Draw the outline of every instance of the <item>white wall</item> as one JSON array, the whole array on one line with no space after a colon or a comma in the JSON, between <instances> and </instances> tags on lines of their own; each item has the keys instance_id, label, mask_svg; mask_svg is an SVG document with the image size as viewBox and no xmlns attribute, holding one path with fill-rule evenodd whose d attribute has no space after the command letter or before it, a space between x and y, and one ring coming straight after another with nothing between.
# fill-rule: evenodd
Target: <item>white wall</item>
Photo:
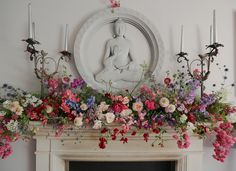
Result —
<instances>
[{"instance_id":1,"label":"white wall","mask_svg":"<svg viewBox=\"0 0 236 171\"><path fill-rule=\"evenodd\" d=\"M217 60L222 65L226 64L230 69L231 73L229 77L232 82L236 76L232 74L236 71L235 63L236 47L236 0L121 0L122 6L139 11L155 24L163 40L165 47L165 59L164 65L166 69L174 68L175 55L178 51L179 47L180 25L184 23L185 31L185 50L193 56L204 51L205 45L209 43L209 26L211 22L213 9L217 9L218 36L218 40L226 46L221 51ZM24 89L34 91L39 90L38 80L34 77L32 64L29 60L28 56L24 53L25 44L20 40L27 37L27 8L28 0L0 0L0 56L1 60L0 65L0 84L7 82ZM32 0L33 18L36 23L36 37L42 44L40 47L50 53L53 57L62 49L63 43L63 27L67 22L70 26L70 42L69 49L73 52L73 44L76 34L81 26L86 20L90 16L95 12L106 7L107 0ZM33 152L35 143L32 141L27 143L20 142L14 145L15 152L7 161L0 161L0 171L33 171L35 160ZM204 171L224 171L222 170L232 171L236 169L235 158L236 160L236 150L234 149L231 155L224 164L220 164L211 158L212 150L210 143L206 143L204 147ZM214 81L219 79L219 73L215 66L211 78Z\"/></svg>"}]
</instances>

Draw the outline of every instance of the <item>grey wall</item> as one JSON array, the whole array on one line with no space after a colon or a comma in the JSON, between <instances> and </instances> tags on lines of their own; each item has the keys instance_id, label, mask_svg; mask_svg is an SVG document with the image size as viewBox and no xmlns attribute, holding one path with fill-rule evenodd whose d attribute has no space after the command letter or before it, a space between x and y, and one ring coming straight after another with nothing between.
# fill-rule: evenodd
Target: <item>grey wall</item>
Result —
<instances>
[{"instance_id":1,"label":"grey wall","mask_svg":"<svg viewBox=\"0 0 236 171\"><path fill-rule=\"evenodd\" d=\"M212 10L217 9L218 37L219 41L225 45L225 48L221 50L217 61L222 65L227 64L230 69L229 79L234 81L236 69L235 65L236 45L236 0L121 0L122 6L136 10L145 15L157 27L165 45L165 52L164 67L167 69L174 68L175 55L178 51L179 47L180 25L184 23L185 31L185 50L193 56L204 51L205 45L209 43L209 26L212 20ZM7 82L27 90L35 91L39 91L39 85L33 74L33 67L24 51L26 45L20 40L27 37L27 8L28 0L0 0L0 74L0 84ZM67 22L70 26L70 34L69 49L73 51L73 44L76 34L81 26L91 14L105 7L107 1L103 0L32 0L33 19L36 23L36 38L42 43L41 48L49 52L51 56L55 56L62 49L63 43L63 27ZM5 161L0 161L0 171L33 171L35 164L34 151L35 145L33 141L28 142L17 142L14 146L14 153L10 158ZM204 171L224 171L222 170L232 171L236 169L235 158L236 160L236 150L234 149L229 157L224 164L220 164L211 158L212 150L211 144L208 139L204 146ZM219 80L220 73L217 68L213 68L213 73L211 77L211 81ZM230 93L234 98L234 93ZM73 68L74 74L77 74Z\"/></svg>"}]
</instances>

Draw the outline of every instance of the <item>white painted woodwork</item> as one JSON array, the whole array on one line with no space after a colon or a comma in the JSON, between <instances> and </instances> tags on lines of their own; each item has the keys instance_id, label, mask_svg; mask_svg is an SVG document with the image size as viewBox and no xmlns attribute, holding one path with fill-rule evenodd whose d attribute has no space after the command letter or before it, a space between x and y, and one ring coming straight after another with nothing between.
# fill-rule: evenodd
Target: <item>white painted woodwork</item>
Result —
<instances>
[{"instance_id":1,"label":"white painted woodwork","mask_svg":"<svg viewBox=\"0 0 236 171\"><path fill-rule=\"evenodd\" d=\"M202 146L203 148L202 140L192 134L191 137L191 146L187 149L177 149L176 141L171 138L175 131L168 129L168 133L164 134L164 147L154 146L151 145L154 139L153 135L150 135L150 140L146 143L143 139L142 134L139 134L134 137L128 137L129 139L128 144L124 144L118 140L115 141L109 140L106 148L101 150L98 146L99 131L91 129L67 129L61 137L54 137L55 130L50 127L46 127L38 126L39 129L35 137L37 142L36 149L36 171L67 171L68 167L67 165L68 161L127 161L168 161L172 160L177 161L176 171L198 171L202 169Z\"/></svg>"}]
</instances>

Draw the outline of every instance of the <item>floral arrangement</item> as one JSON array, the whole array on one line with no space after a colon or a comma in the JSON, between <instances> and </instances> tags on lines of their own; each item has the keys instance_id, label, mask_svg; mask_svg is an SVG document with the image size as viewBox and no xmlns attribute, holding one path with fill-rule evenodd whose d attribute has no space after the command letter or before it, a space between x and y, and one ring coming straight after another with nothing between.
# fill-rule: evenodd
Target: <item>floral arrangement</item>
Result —
<instances>
[{"instance_id":1,"label":"floral arrangement","mask_svg":"<svg viewBox=\"0 0 236 171\"><path fill-rule=\"evenodd\" d=\"M213 157L217 160L223 162L229 153L231 148L236 141L232 134L236 120L236 107L230 105L223 101L223 95L222 91L205 94L201 98L199 94L200 81L196 78L190 78L180 71L171 76L168 72L162 83L158 83L151 77L140 82L135 91L125 91L117 94L107 91L99 92L87 86L85 82L81 79L76 79L66 76L50 78L44 82L47 87L48 93L45 97L29 93L5 84L1 87L0 110L0 157L5 159L13 152L10 143L22 138L29 138L37 131L34 127L29 125L29 121L41 121L42 125L52 124L56 127L56 136L60 136L64 128L69 124L73 123L75 127L82 128L89 127L95 129L100 129L101 135L98 142L99 147L102 149L106 148L109 140L117 140L123 143L128 143L128 135L135 136L138 131L143 132L143 138L145 142L149 141L149 133L156 134L157 140L151 144L157 144L163 147L162 135L166 133L166 126L170 127L176 130L176 134L172 138L176 140L178 148L188 148L191 144L189 135L189 131L203 137L213 133L216 137L213 143L214 149L214 153ZM114 128L108 128L113 123L120 125ZM196 73L196 77L200 75Z\"/></svg>"}]
</instances>

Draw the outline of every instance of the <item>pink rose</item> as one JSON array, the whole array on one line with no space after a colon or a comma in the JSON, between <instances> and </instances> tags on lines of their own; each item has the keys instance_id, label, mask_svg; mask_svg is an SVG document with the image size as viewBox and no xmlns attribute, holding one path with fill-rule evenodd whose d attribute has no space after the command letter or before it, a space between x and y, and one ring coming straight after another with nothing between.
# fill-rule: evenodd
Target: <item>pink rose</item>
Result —
<instances>
[{"instance_id":1,"label":"pink rose","mask_svg":"<svg viewBox=\"0 0 236 171\"><path fill-rule=\"evenodd\" d=\"M156 109L155 104L155 102L151 100L146 100L145 102L145 106L146 106L148 110L155 110Z\"/></svg>"}]
</instances>

